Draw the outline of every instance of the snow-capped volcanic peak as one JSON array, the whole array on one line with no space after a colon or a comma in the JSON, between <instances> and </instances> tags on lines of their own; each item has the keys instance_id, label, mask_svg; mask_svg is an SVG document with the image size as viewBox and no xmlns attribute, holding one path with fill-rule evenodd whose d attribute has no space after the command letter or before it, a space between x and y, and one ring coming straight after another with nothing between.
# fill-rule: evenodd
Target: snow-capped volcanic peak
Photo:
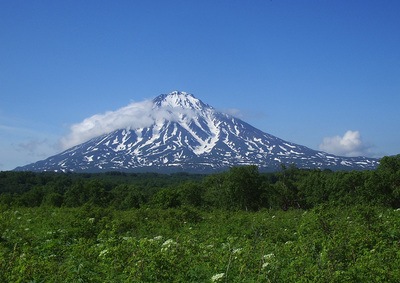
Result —
<instances>
[{"instance_id":1,"label":"snow-capped volcanic peak","mask_svg":"<svg viewBox=\"0 0 400 283\"><path fill-rule=\"evenodd\" d=\"M196 98L191 94L184 92L176 91L174 91L168 94L163 94L159 96L153 100L155 108L156 107L170 107L174 108L179 107L184 109L203 110L205 106L206 107L211 107L203 103L198 99Z\"/></svg>"},{"instance_id":2,"label":"snow-capped volcanic peak","mask_svg":"<svg viewBox=\"0 0 400 283\"><path fill-rule=\"evenodd\" d=\"M200 100L196 98L191 94L184 92L174 91L168 94L162 94L153 100L154 106L159 111L168 111L176 118L171 121L178 124L173 125L175 130L178 126L186 131L195 142L195 143L190 146L194 154L199 155L211 151L217 142L219 134L219 130L217 126L218 121L215 119L216 111L210 106L204 103Z\"/></svg>"},{"instance_id":3,"label":"snow-capped volcanic peak","mask_svg":"<svg viewBox=\"0 0 400 283\"><path fill-rule=\"evenodd\" d=\"M175 91L168 94L163 94L150 101L146 101L145 107L130 106L123 108L123 114L134 119L124 119L135 122L129 126L124 123L114 123L96 137L49 158L17 169L15 170L47 171L61 171L86 172L118 170L123 171L162 171L166 172L187 171L201 173L227 169L232 166L249 165L257 165L262 170L277 170L281 163L289 165L293 163L300 168L360 169L375 169L378 163L376 159L361 157L341 157L310 149L304 146L285 141L255 128L243 121L228 114L222 113L188 93ZM106 117L115 118L113 112ZM107 120L118 121L118 119L108 119Z\"/></svg>"}]
</instances>

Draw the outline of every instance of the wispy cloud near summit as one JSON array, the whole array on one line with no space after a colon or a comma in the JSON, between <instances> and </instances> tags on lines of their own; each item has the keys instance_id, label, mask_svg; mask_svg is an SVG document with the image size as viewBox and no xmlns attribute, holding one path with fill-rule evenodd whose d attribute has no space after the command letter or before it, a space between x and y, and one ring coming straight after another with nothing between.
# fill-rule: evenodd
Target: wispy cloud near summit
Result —
<instances>
[{"instance_id":1,"label":"wispy cloud near summit","mask_svg":"<svg viewBox=\"0 0 400 283\"><path fill-rule=\"evenodd\" d=\"M83 120L82 122L74 124L70 127L70 132L67 136L62 138L61 142L63 149L66 149L86 141L103 134L109 133L115 130L119 129L135 127L145 127L151 125L153 121L151 117L152 107L152 100L146 100L141 102L134 102L115 111L108 111L103 114L96 114Z\"/></svg>"},{"instance_id":2,"label":"wispy cloud near summit","mask_svg":"<svg viewBox=\"0 0 400 283\"><path fill-rule=\"evenodd\" d=\"M126 106L114 111L108 111L103 114L96 114L83 120L82 122L74 124L70 127L70 133L61 139L61 145L64 150L104 134L110 133L116 130L123 129L133 129L149 127L158 121L162 121L166 120L173 121L177 121L180 119L191 119L197 110L193 109L185 109L177 107L166 106L156 107L152 100L148 99L141 102L133 102Z\"/></svg>"}]
</instances>

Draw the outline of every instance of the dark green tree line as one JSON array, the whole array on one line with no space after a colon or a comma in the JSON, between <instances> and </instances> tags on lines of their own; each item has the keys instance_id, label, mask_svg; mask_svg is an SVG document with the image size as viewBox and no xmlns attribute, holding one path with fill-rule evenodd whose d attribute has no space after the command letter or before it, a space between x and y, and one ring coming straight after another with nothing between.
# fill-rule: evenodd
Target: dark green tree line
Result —
<instances>
[{"instance_id":1,"label":"dark green tree line","mask_svg":"<svg viewBox=\"0 0 400 283\"><path fill-rule=\"evenodd\" d=\"M248 210L255 211L262 208L295 209L309 209L325 203L341 205L378 205L396 208L400 208L400 155L383 158L377 169L369 171L341 171L298 169L294 165L288 166L282 165L281 170L275 173L260 173L256 166L233 167L224 172L207 175L200 175L181 173L166 175L154 173L133 174L114 172L99 174L90 174L14 172L0 172L0 204L14 206L38 207L36 206L77 207L87 204L100 207L112 207L123 210L145 206L152 206L164 209L183 206L218 208L230 210Z\"/></svg>"}]
</instances>

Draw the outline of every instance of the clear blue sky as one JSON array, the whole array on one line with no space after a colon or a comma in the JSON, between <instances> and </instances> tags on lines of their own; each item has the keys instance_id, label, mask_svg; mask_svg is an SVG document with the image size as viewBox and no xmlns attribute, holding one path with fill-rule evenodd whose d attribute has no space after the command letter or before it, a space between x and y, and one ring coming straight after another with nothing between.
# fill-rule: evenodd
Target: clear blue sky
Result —
<instances>
[{"instance_id":1,"label":"clear blue sky","mask_svg":"<svg viewBox=\"0 0 400 283\"><path fill-rule=\"evenodd\" d=\"M342 155L378 156L400 154L400 1L343 1L226 0L114 1L17 1L0 1L0 170L7 170L46 158L61 151L59 140L68 134L71 126L93 115L116 110L124 106L176 90L192 93L198 98L218 109L228 111L238 110L243 120L268 133L292 142Z\"/></svg>"}]
</instances>

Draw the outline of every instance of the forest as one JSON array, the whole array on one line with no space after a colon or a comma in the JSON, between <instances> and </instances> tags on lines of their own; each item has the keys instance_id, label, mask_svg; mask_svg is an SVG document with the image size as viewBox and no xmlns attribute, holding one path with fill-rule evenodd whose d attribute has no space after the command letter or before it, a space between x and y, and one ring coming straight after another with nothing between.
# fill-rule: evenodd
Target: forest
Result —
<instances>
[{"instance_id":1,"label":"forest","mask_svg":"<svg viewBox=\"0 0 400 283\"><path fill-rule=\"evenodd\" d=\"M5 282L162 282L350 282L358 281L400 282L400 163L400 155L383 157L377 169L369 171L340 171L299 169L292 165L283 165L278 173L260 173L256 166L231 167L228 171L209 175L181 173L170 174L109 172L105 173L0 172L0 281Z\"/></svg>"}]
</instances>

